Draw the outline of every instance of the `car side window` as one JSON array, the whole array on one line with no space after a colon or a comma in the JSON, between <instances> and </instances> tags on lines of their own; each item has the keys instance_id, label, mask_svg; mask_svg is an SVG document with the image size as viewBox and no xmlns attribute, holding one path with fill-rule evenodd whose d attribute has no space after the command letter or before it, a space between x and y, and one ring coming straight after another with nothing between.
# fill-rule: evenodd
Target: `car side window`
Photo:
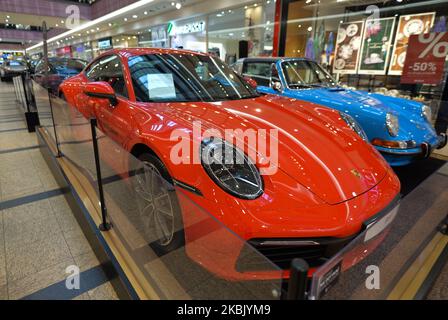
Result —
<instances>
[{"instance_id":1,"label":"car side window","mask_svg":"<svg viewBox=\"0 0 448 320\"><path fill-rule=\"evenodd\" d=\"M232 69L236 72L241 75L243 72L243 63L244 62L239 61L235 62L232 66Z\"/></svg>"},{"instance_id":2,"label":"car side window","mask_svg":"<svg viewBox=\"0 0 448 320\"><path fill-rule=\"evenodd\" d=\"M42 73L43 69L43 64L42 60L40 61L39 61L35 68L35 73Z\"/></svg>"},{"instance_id":3,"label":"car side window","mask_svg":"<svg viewBox=\"0 0 448 320\"><path fill-rule=\"evenodd\" d=\"M35 74L43 74L45 71L45 63L43 59L41 60L40 60L36 66L35 70ZM50 70L49 71L50 73Z\"/></svg>"},{"instance_id":4,"label":"car side window","mask_svg":"<svg viewBox=\"0 0 448 320\"><path fill-rule=\"evenodd\" d=\"M276 81L280 82L280 76L277 67L275 63L272 63L270 66L270 78L272 81Z\"/></svg>"},{"instance_id":5,"label":"car side window","mask_svg":"<svg viewBox=\"0 0 448 320\"><path fill-rule=\"evenodd\" d=\"M269 87L270 82L271 64L270 62L248 62L244 64L243 70L243 74L244 76L248 76L252 78L256 81L258 85L263 86Z\"/></svg>"},{"instance_id":6,"label":"car side window","mask_svg":"<svg viewBox=\"0 0 448 320\"><path fill-rule=\"evenodd\" d=\"M128 94L126 84L124 77L122 64L118 56L114 55L110 55L102 58L96 62L91 65L86 71L86 75L89 81L104 81L109 83L114 90L116 94L124 97L128 99Z\"/></svg>"}]
</instances>

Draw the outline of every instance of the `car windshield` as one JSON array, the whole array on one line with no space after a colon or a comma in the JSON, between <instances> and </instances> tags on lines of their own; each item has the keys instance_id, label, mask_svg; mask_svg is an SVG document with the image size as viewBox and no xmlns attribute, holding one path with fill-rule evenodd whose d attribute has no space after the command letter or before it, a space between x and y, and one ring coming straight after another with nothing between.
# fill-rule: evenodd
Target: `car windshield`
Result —
<instances>
[{"instance_id":1,"label":"car windshield","mask_svg":"<svg viewBox=\"0 0 448 320\"><path fill-rule=\"evenodd\" d=\"M87 63L85 61L77 59L49 59L49 62L54 69L59 73L79 73L83 70Z\"/></svg>"},{"instance_id":2,"label":"car windshield","mask_svg":"<svg viewBox=\"0 0 448 320\"><path fill-rule=\"evenodd\" d=\"M131 57L128 62L137 101L145 102L180 102L233 100L251 98L259 96L253 88L218 58L202 55L186 53L178 53L174 54L151 54Z\"/></svg>"},{"instance_id":3,"label":"car windshield","mask_svg":"<svg viewBox=\"0 0 448 320\"><path fill-rule=\"evenodd\" d=\"M331 87L336 86L336 80L326 71L318 64L314 62L306 60L290 60L282 62L282 69L285 76L285 80L290 88L309 87Z\"/></svg>"},{"instance_id":4,"label":"car windshield","mask_svg":"<svg viewBox=\"0 0 448 320\"><path fill-rule=\"evenodd\" d=\"M6 65L11 66L24 66L24 63L22 61L12 60L10 62L9 60L6 64Z\"/></svg>"}]
</instances>

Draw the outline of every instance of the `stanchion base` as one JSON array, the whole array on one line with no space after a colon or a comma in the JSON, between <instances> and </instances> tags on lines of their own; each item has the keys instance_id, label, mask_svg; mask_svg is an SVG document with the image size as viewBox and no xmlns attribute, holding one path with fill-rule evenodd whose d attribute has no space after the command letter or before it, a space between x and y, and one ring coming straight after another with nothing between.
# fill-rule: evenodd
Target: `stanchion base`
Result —
<instances>
[{"instance_id":1,"label":"stanchion base","mask_svg":"<svg viewBox=\"0 0 448 320\"><path fill-rule=\"evenodd\" d=\"M98 226L98 227L100 231L109 231L112 227L113 226L109 223L103 223Z\"/></svg>"}]
</instances>

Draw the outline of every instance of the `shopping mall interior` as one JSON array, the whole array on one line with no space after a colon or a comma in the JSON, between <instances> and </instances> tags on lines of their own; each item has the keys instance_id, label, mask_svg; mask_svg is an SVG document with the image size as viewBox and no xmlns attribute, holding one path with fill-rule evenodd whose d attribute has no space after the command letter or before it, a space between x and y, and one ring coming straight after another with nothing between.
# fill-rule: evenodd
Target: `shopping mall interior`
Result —
<instances>
[{"instance_id":1,"label":"shopping mall interior","mask_svg":"<svg viewBox=\"0 0 448 320\"><path fill-rule=\"evenodd\" d=\"M0 300L448 300L448 0L18 0L0 0Z\"/></svg>"}]
</instances>

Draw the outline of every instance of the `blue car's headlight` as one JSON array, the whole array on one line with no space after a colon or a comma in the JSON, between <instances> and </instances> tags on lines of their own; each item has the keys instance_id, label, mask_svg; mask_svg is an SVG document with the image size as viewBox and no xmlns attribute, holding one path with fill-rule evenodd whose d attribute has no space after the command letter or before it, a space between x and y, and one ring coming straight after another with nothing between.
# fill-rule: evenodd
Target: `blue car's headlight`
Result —
<instances>
[{"instance_id":1,"label":"blue car's headlight","mask_svg":"<svg viewBox=\"0 0 448 320\"><path fill-rule=\"evenodd\" d=\"M422 116L426 118L428 122L431 122L432 118L432 111L430 107L426 105L423 105L422 110Z\"/></svg>"},{"instance_id":2,"label":"blue car's headlight","mask_svg":"<svg viewBox=\"0 0 448 320\"><path fill-rule=\"evenodd\" d=\"M348 126L358 134L363 140L368 141L368 138L366 134L362 128L354 118L347 114L342 112L340 112L340 115L342 119L346 122Z\"/></svg>"},{"instance_id":3,"label":"blue car's headlight","mask_svg":"<svg viewBox=\"0 0 448 320\"><path fill-rule=\"evenodd\" d=\"M387 113L386 116L386 126L388 131L390 135L394 137L398 135L399 129L399 124L398 117L393 114L389 113Z\"/></svg>"}]
</instances>

